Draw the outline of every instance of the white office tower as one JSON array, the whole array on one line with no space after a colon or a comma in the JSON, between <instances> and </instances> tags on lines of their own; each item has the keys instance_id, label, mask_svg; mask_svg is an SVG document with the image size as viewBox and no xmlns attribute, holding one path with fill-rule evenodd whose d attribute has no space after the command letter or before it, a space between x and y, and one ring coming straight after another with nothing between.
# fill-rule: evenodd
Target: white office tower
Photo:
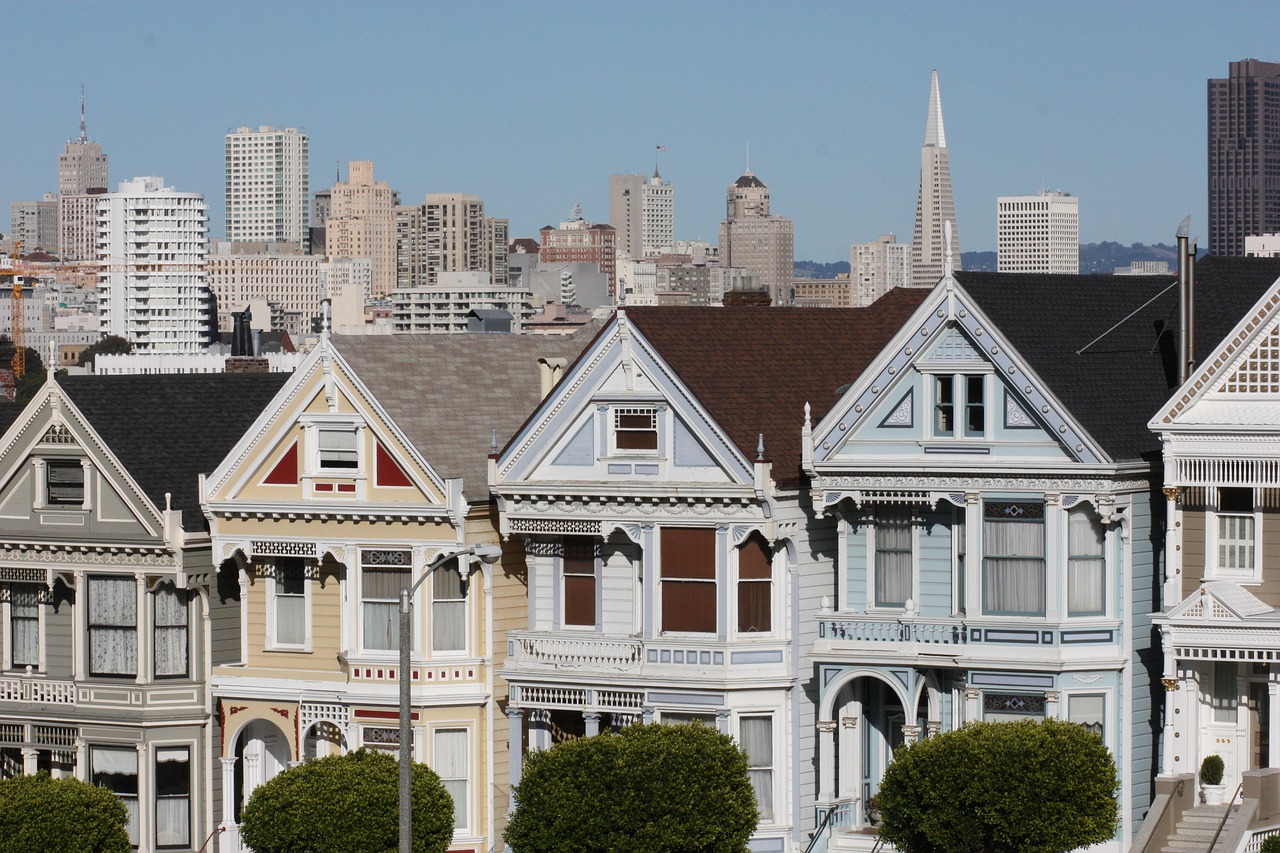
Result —
<instances>
[{"instance_id":1,"label":"white office tower","mask_svg":"<svg viewBox=\"0 0 1280 853\"><path fill-rule=\"evenodd\" d=\"M205 275L207 207L201 194L181 192L165 186L162 177L140 177L120 183L117 193L99 195L97 221L99 314L101 333L127 338L136 350L159 352L193 352L207 345L211 323L211 302Z\"/></svg>"},{"instance_id":2,"label":"white office tower","mask_svg":"<svg viewBox=\"0 0 1280 853\"><path fill-rule=\"evenodd\" d=\"M610 223L617 232L617 250L619 256L636 260L657 255L660 249L674 244L674 189L670 182L663 180L656 167L653 176L649 178L642 174L610 174L610 190L609 197Z\"/></svg>"},{"instance_id":3,"label":"white office tower","mask_svg":"<svg viewBox=\"0 0 1280 853\"><path fill-rule=\"evenodd\" d=\"M242 126L227 132L225 141L226 183L226 238L232 242L282 242L296 245L305 251L309 240L309 136L299 129L261 126L256 129Z\"/></svg>"},{"instance_id":4,"label":"white office tower","mask_svg":"<svg viewBox=\"0 0 1280 853\"><path fill-rule=\"evenodd\" d=\"M912 256L912 286L933 288L944 274L946 253L945 222L952 222L952 265L954 270L961 270L960 247L941 104L938 75L935 69L932 76L925 138L921 153L921 173L914 229Z\"/></svg>"},{"instance_id":5,"label":"white office tower","mask_svg":"<svg viewBox=\"0 0 1280 853\"><path fill-rule=\"evenodd\" d=\"M1079 273L1079 243L1078 198L1057 191L1043 191L1034 196L998 197L998 271L1014 273L1058 273L1075 275Z\"/></svg>"},{"instance_id":6,"label":"white office tower","mask_svg":"<svg viewBox=\"0 0 1280 853\"><path fill-rule=\"evenodd\" d=\"M910 286L912 244L897 243L895 235L880 235L871 243L851 245L850 264L851 307L859 307L870 305L893 288Z\"/></svg>"}]
</instances>

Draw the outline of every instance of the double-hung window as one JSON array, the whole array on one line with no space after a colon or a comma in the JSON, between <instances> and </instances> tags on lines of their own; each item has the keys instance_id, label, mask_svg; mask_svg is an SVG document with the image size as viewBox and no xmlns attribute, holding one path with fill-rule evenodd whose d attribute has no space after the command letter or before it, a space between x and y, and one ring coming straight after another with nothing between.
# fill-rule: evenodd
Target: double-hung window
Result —
<instances>
[{"instance_id":1,"label":"double-hung window","mask_svg":"<svg viewBox=\"0 0 1280 853\"><path fill-rule=\"evenodd\" d=\"M738 550L737 627L739 633L769 633L771 629L772 601L772 566L771 549L758 533L750 536Z\"/></svg>"},{"instance_id":2,"label":"double-hung window","mask_svg":"<svg viewBox=\"0 0 1280 853\"><path fill-rule=\"evenodd\" d=\"M174 747L158 747L156 751L155 770L155 806L156 844L158 848L182 848L191 846L191 812L190 807L191 791L190 752L188 746Z\"/></svg>"},{"instance_id":3,"label":"double-hung window","mask_svg":"<svg viewBox=\"0 0 1280 853\"><path fill-rule=\"evenodd\" d=\"M47 505L61 507L81 507L84 502L85 486L84 469L79 459L47 459L45 462L46 500Z\"/></svg>"},{"instance_id":4,"label":"double-hung window","mask_svg":"<svg viewBox=\"0 0 1280 853\"><path fill-rule=\"evenodd\" d=\"M186 591L177 589L172 585L164 584L157 588L154 598L155 621L154 630L154 673L157 678L172 677L185 677L188 673L188 603Z\"/></svg>"},{"instance_id":5,"label":"double-hung window","mask_svg":"<svg viewBox=\"0 0 1280 853\"><path fill-rule=\"evenodd\" d=\"M650 406L618 407L612 409L614 450L624 453L655 453L658 448L658 413L656 407Z\"/></svg>"},{"instance_id":6,"label":"double-hung window","mask_svg":"<svg viewBox=\"0 0 1280 853\"><path fill-rule=\"evenodd\" d=\"M353 427L320 427L317 434L319 467L321 471L334 472L353 471L359 468L358 432Z\"/></svg>"},{"instance_id":7,"label":"double-hung window","mask_svg":"<svg viewBox=\"0 0 1280 853\"><path fill-rule=\"evenodd\" d=\"M28 666L39 670L40 644L39 617L40 612L39 595L40 586L36 584L14 583L8 586L9 644L10 657L9 664L14 668L24 668Z\"/></svg>"},{"instance_id":8,"label":"double-hung window","mask_svg":"<svg viewBox=\"0 0 1280 853\"><path fill-rule=\"evenodd\" d=\"M399 649L399 596L401 591L411 585L411 552L395 550L366 550L361 552L361 609L363 649L369 651L390 651Z\"/></svg>"},{"instance_id":9,"label":"double-hung window","mask_svg":"<svg viewBox=\"0 0 1280 853\"><path fill-rule=\"evenodd\" d=\"M453 800L455 830L466 829L469 823L468 788L468 731L462 728L436 729L434 735L434 760L432 768L439 776L442 784Z\"/></svg>"},{"instance_id":10,"label":"double-hung window","mask_svg":"<svg viewBox=\"0 0 1280 853\"><path fill-rule=\"evenodd\" d=\"M739 721L739 727L741 746L747 757L748 774L753 787L761 821L772 821L774 817L774 793L772 716L742 716Z\"/></svg>"},{"instance_id":11,"label":"double-hung window","mask_svg":"<svg viewBox=\"0 0 1280 853\"><path fill-rule=\"evenodd\" d=\"M984 505L983 543L984 591L983 612L990 614L1043 616L1045 612L1045 545L1043 504L990 502Z\"/></svg>"},{"instance_id":12,"label":"double-hung window","mask_svg":"<svg viewBox=\"0 0 1280 853\"><path fill-rule=\"evenodd\" d=\"M432 575L432 649L433 653L448 652L463 652L467 649L466 612L466 586L456 560L437 567Z\"/></svg>"},{"instance_id":13,"label":"double-hung window","mask_svg":"<svg viewBox=\"0 0 1280 853\"><path fill-rule=\"evenodd\" d=\"M1079 506L1068 511L1067 532L1068 547L1067 558L1067 584L1068 616L1102 615L1105 611L1104 592L1105 567L1104 552L1104 531L1098 515L1089 506Z\"/></svg>"},{"instance_id":14,"label":"double-hung window","mask_svg":"<svg viewBox=\"0 0 1280 853\"><path fill-rule=\"evenodd\" d=\"M1071 694L1067 697L1068 713L1068 720L1101 737L1105 737L1105 694Z\"/></svg>"},{"instance_id":15,"label":"double-hung window","mask_svg":"<svg viewBox=\"0 0 1280 853\"><path fill-rule=\"evenodd\" d=\"M137 605L138 585L133 577L90 576L88 582L89 673L95 676L136 676L138 656Z\"/></svg>"},{"instance_id":16,"label":"double-hung window","mask_svg":"<svg viewBox=\"0 0 1280 853\"><path fill-rule=\"evenodd\" d=\"M716 531L711 528L670 528L661 529L660 539L662 616L661 631L669 632L715 633L718 626L717 613L716 564Z\"/></svg>"},{"instance_id":17,"label":"double-hung window","mask_svg":"<svg viewBox=\"0 0 1280 853\"><path fill-rule=\"evenodd\" d=\"M125 806L128 814L127 832L131 846L139 845L138 777L138 751L130 747L117 748L93 746L90 750L90 781L93 785L104 787L113 792Z\"/></svg>"},{"instance_id":18,"label":"double-hung window","mask_svg":"<svg viewBox=\"0 0 1280 853\"><path fill-rule=\"evenodd\" d=\"M1216 536L1216 575L1221 577L1251 580L1255 578L1257 566L1257 518L1255 514L1254 495L1252 488L1224 487L1218 489L1215 532Z\"/></svg>"},{"instance_id":19,"label":"double-hung window","mask_svg":"<svg viewBox=\"0 0 1280 853\"><path fill-rule=\"evenodd\" d=\"M910 510L904 507L884 507L877 514L874 532L875 544L875 565L874 606L888 608L902 608L913 595L913 528Z\"/></svg>"},{"instance_id":20,"label":"double-hung window","mask_svg":"<svg viewBox=\"0 0 1280 853\"><path fill-rule=\"evenodd\" d=\"M596 623L597 583L596 574L596 541L593 537L581 536L566 536L563 540L563 552L562 565L563 577L564 625L579 627L594 627Z\"/></svg>"},{"instance_id":21,"label":"double-hung window","mask_svg":"<svg viewBox=\"0 0 1280 853\"><path fill-rule=\"evenodd\" d=\"M950 437L983 438L986 433L986 380L983 374L946 374L934 376L934 414L933 437Z\"/></svg>"},{"instance_id":22,"label":"double-hung window","mask_svg":"<svg viewBox=\"0 0 1280 853\"><path fill-rule=\"evenodd\" d=\"M305 562L302 558L290 557L276 557L275 562L274 592L275 644L281 646L304 646L307 641L306 574Z\"/></svg>"}]
</instances>

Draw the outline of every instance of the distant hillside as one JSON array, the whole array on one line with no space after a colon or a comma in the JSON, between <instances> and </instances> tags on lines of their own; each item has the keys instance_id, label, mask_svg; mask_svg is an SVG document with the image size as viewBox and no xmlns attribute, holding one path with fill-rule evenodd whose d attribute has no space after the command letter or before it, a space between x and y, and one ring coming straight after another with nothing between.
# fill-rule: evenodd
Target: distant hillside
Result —
<instances>
[{"instance_id":1,"label":"distant hillside","mask_svg":"<svg viewBox=\"0 0 1280 853\"><path fill-rule=\"evenodd\" d=\"M1167 261L1171 270L1176 269L1176 247L1160 243L1152 245L1137 243L1127 246L1114 242L1105 241L1100 243L1080 244L1080 272L1110 274L1118 267L1125 267L1135 261ZM794 262L795 277L802 278L828 279L849 271L849 263L845 261L830 263L803 260ZM993 251L961 252L962 270L997 272L997 253Z\"/></svg>"}]
</instances>

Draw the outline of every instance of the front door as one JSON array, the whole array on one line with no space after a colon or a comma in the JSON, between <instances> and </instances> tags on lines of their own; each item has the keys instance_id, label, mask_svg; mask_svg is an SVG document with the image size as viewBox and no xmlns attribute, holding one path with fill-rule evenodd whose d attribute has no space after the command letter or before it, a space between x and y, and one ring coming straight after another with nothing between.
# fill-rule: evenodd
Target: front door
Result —
<instances>
[{"instance_id":1,"label":"front door","mask_svg":"<svg viewBox=\"0 0 1280 853\"><path fill-rule=\"evenodd\" d=\"M1223 782L1230 796L1240 782L1240 773L1250 768L1248 699L1242 688L1246 685L1240 665L1234 662L1218 661L1204 664L1200 670L1200 746L1199 761L1210 755L1217 754L1224 760ZM1199 774L1198 763L1193 769Z\"/></svg>"}]
</instances>

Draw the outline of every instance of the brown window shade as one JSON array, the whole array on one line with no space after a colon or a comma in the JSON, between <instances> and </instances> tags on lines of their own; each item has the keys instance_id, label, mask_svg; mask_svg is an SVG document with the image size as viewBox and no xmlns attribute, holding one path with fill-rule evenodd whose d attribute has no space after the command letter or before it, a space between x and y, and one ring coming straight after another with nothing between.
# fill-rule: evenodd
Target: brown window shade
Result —
<instances>
[{"instance_id":1,"label":"brown window shade","mask_svg":"<svg viewBox=\"0 0 1280 853\"><path fill-rule=\"evenodd\" d=\"M594 626L596 622L596 583L595 540L590 537L565 537L563 541L564 605L564 624L576 626Z\"/></svg>"},{"instance_id":2,"label":"brown window shade","mask_svg":"<svg viewBox=\"0 0 1280 853\"><path fill-rule=\"evenodd\" d=\"M717 609L715 575L715 530L707 528L665 528L661 531L662 631L714 633L717 629Z\"/></svg>"},{"instance_id":3,"label":"brown window shade","mask_svg":"<svg viewBox=\"0 0 1280 853\"><path fill-rule=\"evenodd\" d=\"M738 631L742 633L755 632L766 633L771 630L771 561L768 545L758 536L752 535L739 550L738 617Z\"/></svg>"},{"instance_id":4,"label":"brown window shade","mask_svg":"<svg viewBox=\"0 0 1280 853\"><path fill-rule=\"evenodd\" d=\"M615 445L619 450L657 450L657 412L651 409L629 410L622 409L614 411Z\"/></svg>"}]
</instances>

